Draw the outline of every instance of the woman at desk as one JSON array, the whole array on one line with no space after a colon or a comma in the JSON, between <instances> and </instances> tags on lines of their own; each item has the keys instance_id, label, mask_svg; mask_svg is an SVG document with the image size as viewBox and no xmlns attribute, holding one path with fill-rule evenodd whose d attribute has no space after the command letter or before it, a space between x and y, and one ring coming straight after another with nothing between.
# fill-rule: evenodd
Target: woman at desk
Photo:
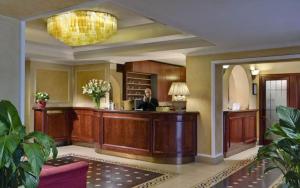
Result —
<instances>
[{"instance_id":1,"label":"woman at desk","mask_svg":"<svg viewBox=\"0 0 300 188\"><path fill-rule=\"evenodd\" d=\"M143 111L155 111L159 104L158 105L158 101L157 99L152 97L152 92L150 88L146 88L145 91L145 95L142 102L141 103L140 105L139 103L138 109L143 109Z\"/></svg>"}]
</instances>

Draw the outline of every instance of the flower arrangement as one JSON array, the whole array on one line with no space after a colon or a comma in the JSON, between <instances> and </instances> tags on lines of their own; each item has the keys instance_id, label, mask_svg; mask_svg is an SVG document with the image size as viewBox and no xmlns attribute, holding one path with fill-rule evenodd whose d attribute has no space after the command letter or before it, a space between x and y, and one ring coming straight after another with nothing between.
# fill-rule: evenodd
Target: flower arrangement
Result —
<instances>
[{"instance_id":1,"label":"flower arrangement","mask_svg":"<svg viewBox=\"0 0 300 188\"><path fill-rule=\"evenodd\" d=\"M46 103L50 98L48 93L44 92L36 92L35 96L35 100L38 105L39 108L45 108L46 104Z\"/></svg>"},{"instance_id":2,"label":"flower arrangement","mask_svg":"<svg viewBox=\"0 0 300 188\"><path fill-rule=\"evenodd\" d=\"M48 93L44 92L36 92L35 97L36 102L44 101L47 102L50 98Z\"/></svg>"},{"instance_id":3,"label":"flower arrangement","mask_svg":"<svg viewBox=\"0 0 300 188\"><path fill-rule=\"evenodd\" d=\"M102 80L92 79L87 84L82 87L83 90L83 94L85 94L91 97L96 105L97 108L100 108L100 99L106 96L105 95L105 94L110 91L111 87L110 83L106 81Z\"/></svg>"}]
</instances>

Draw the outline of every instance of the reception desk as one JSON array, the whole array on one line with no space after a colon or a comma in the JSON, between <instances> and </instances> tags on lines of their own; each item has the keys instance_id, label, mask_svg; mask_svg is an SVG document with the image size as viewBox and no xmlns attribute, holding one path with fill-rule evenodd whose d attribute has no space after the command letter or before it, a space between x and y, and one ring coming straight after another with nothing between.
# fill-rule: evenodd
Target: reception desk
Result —
<instances>
[{"instance_id":1,"label":"reception desk","mask_svg":"<svg viewBox=\"0 0 300 188\"><path fill-rule=\"evenodd\" d=\"M132 111L115 111L99 110L91 108L71 107L51 107L44 109L34 109L34 126L35 130L43 132L53 137L58 143L71 144L77 144L95 147L97 152L106 154L138 159L143 160L160 163L167 163L180 164L194 161L197 151L197 112L154 112Z\"/></svg>"}]
</instances>

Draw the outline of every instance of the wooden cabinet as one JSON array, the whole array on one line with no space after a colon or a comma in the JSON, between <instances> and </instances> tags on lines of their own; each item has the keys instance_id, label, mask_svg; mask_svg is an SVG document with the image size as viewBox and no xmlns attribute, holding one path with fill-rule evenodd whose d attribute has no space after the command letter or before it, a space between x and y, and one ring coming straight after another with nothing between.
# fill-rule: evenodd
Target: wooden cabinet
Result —
<instances>
[{"instance_id":1,"label":"wooden cabinet","mask_svg":"<svg viewBox=\"0 0 300 188\"><path fill-rule=\"evenodd\" d=\"M73 122L71 126L71 139L73 143L76 142L94 144L98 145L100 140L100 128L101 114L97 113L97 110L91 110L84 108L73 108L72 111L72 122Z\"/></svg>"},{"instance_id":2,"label":"wooden cabinet","mask_svg":"<svg viewBox=\"0 0 300 188\"><path fill-rule=\"evenodd\" d=\"M146 114L140 115L142 114L114 113L103 113L103 136L102 149L117 151L121 152L125 152L133 154L147 155L147 156L151 155L151 126L152 122L151 120L151 116Z\"/></svg>"},{"instance_id":3,"label":"wooden cabinet","mask_svg":"<svg viewBox=\"0 0 300 188\"><path fill-rule=\"evenodd\" d=\"M45 133L53 138L57 143L59 145L69 144L70 142L70 131L71 125L70 114L69 108L66 108L54 109L49 108L44 110L39 109L35 109L34 112L34 129L35 131L39 131Z\"/></svg>"},{"instance_id":4,"label":"wooden cabinet","mask_svg":"<svg viewBox=\"0 0 300 188\"><path fill-rule=\"evenodd\" d=\"M197 128L196 123L195 116L191 116L179 115L175 116L171 115L160 116L158 115L153 117L153 152L155 155L166 156L171 156L176 155L187 156L196 155L196 149L197 143L196 137L197 139Z\"/></svg>"},{"instance_id":5,"label":"wooden cabinet","mask_svg":"<svg viewBox=\"0 0 300 188\"><path fill-rule=\"evenodd\" d=\"M224 114L224 149L223 147L224 152L224 156L227 157L240 152L254 146L256 143L257 138L256 125L256 116L257 110L246 110L244 111L225 111Z\"/></svg>"},{"instance_id":6,"label":"wooden cabinet","mask_svg":"<svg viewBox=\"0 0 300 188\"><path fill-rule=\"evenodd\" d=\"M161 163L175 163L179 164L194 161L197 151L197 120L198 112L165 112L121 111L113 111L99 110L91 108L69 107L71 108L54 107L43 109L34 109L35 119L35 129L43 132L53 137L58 141L64 140L68 144L73 143L95 147L97 152L102 153L127 157Z\"/></svg>"},{"instance_id":7,"label":"wooden cabinet","mask_svg":"<svg viewBox=\"0 0 300 188\"><path fill-rule=\"evenodd\" d=\"M150 87L153 91L153 95L160 101L171 101L171 96L168 95L168 91L172 83L176 81L181 81L186 82L186 71L185 67L181 66L173 65L155 61L148 60L146 61L127 62L121 70L123 71L123 86L124 84L123 93L123 99L142 98L142 92L135 91L131 91L129 87L133 88L136 87L140 88ZM132 78L138 76L138 74L143 75L144 81ZM136 82L136 84L130 84L130 82ZM141 84L146 84L145 87L141 86ZM131 95L132 92L137 94L135 95Z\"/></svg>"}]
</instances>

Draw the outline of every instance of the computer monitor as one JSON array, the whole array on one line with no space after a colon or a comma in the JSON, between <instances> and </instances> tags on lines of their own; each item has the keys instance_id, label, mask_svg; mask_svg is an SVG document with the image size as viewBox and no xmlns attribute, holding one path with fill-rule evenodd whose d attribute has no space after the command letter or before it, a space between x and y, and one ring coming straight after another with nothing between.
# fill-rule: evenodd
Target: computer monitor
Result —
<instances>
[{"instance_id":1,"label":"computer monitor","mask_svg":"<svg viewBox=\"0 0 300 188\"><path fill-rule=\"evenodd\" d=\"M134 110L141 110L143 109L138 109L139 105L144 101L141 99L134 99Z\"/></svg>"}]
</instances>

